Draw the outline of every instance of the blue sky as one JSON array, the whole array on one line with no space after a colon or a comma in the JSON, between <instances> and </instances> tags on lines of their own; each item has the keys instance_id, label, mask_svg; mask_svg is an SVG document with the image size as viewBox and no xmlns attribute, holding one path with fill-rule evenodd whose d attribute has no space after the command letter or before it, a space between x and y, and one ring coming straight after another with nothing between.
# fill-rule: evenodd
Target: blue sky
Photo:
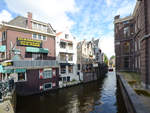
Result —
<instances>
[{"instance_id":1,"label":"blue sky","mask_svg":"<svg viewBox=\"0 0 150 113\"><path fill-rule=\"evenodd\" d=\"M136 3L136 0L0 0L0 21L5 20L3 21L8 21L19 15L26 16L27 16L27 12L32 12L33 14L33 18L42 21L47 22L52 24L53 28L57 30L58 31L62 31L67 28L71 31L72 35L76 37L79 41L84 39L88 40L92 39L93 36L95 39L100 38L101 44L100 48L101 48L103 52L107 54L108 58L109 57L114 54L114 43L113 20L114 16L120 14L122 18L123 17L130 15L133 11Z\"/></svg>"}]
</instances>

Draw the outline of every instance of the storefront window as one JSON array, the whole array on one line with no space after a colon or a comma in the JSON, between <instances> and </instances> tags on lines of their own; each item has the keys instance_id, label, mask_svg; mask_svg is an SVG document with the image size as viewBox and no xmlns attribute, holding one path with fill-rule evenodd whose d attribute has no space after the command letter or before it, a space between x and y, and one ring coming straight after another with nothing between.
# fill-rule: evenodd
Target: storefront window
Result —
<instances>
[{"instance_id":1,"label":"storefront window","mask_svg":"<svg viewBox=\"0 0 150 113\"><path fill-rule=\"evenodd\" d=\"M68 66L68 71L69 73L73 73L73 66Z\"/></svg>"},{"instance_id":2,"label":"storefront window","mask_svg":"<svg viewBox=\"0 0 150 113\"><path fill-rule=\"evenodd\" d=\"M66 67L67 66L63 65L59 67L61 68L60 71L61 69L61 74L65 74L66 72Z\"/></svg>"},{"instance_id":3,"label":"storefront window","mask_svg":"<svg viewBox=\"0 0 150 113\"><path fill-rule=\"evenodd\" d=\"M22 73L18 73L18 81L25 81L26 79L26 73L24 72Z\"/></svg>"},{"instance_id":4,"label":"storefront window","mask_svg":"<svg viewBox=\"0 0 150 113\"><path fill-rule=\"evenodd\" d=\"M52 70L50 69L48 70L44 70L43 73L43 78L46 78L44 79L48 78L52 78Z\"/></svg>"}]
</instances>

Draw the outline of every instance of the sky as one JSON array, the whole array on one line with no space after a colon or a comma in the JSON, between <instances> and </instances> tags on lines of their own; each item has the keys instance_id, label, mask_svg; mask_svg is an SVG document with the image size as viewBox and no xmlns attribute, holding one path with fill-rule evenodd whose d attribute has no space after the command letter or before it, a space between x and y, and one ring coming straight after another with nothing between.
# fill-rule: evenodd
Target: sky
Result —
<instances>
[{"instance_id":1,"label":"sky","mask_svg":"<svg viewBox=\"0 0 150 113\"><path fill-rule=\"evenodd\" d=\"M136 3L136 0L0 0L0 21L9 21L19 15L27 17L27 12L32 12L33 16L33 19L35 19L48 23L50 23L52 26L57 32L64 31L65 28L69 29L73 36L79 41L84 40L82 39L90 40L93 38L98 39L99 37L100 41L100 47L102 50L102 52L106 54L109 58L113 55L114 55L114 25L113 27L114 16L119 15L122 17L124 17L132 14L133 11Z\"/></svg>"}]
</instances>

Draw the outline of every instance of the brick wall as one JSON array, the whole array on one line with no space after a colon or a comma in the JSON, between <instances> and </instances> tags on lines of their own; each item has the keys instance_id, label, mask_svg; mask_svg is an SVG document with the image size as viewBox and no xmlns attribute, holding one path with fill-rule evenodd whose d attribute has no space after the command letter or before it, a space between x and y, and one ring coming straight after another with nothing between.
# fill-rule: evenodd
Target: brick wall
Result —
<instances>
[{"instance_id":1,"label":"brick wall","mask_svg":"<svg viewBox=\"0 0 150 113\"><path fill-rule=\"evenodd\" d=\"M7 57L9 60L10 56L10 49L11 51L10 43L12 42L13 45L16 45L16 50L17 49L20 49L21 50L21 54L22 58L27 60L28 59L32 59L30 58L25 58L25 46L17 46L16 43L17 36L18 37L27 38L32 39L32 33L28 32L19 31L12 29L14 30L7 30L7 38L6 42L7 46L6 44L7 50ZM48 36L47 35L47 40L42 40L42 46L43 48L47 48L50 52L48 53L48 57L53 58L51 59L55 59L55 38ZM2 42L5 43L5 42L6 41Z\"/></svg>"}]
</instances>

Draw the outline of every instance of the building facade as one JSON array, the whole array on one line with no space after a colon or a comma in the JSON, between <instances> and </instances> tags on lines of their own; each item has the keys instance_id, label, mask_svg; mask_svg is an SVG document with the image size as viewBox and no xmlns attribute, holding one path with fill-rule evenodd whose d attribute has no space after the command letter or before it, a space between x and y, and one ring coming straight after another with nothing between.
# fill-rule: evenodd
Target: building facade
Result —
<instances>
[{"instance_id":1,"label":"building facade","mask_svg":"<svg viewBox=\"0 0 150 113\"><path fill-rule=\"evenodd\" d=\"M1 25L2 39L1 48L3 49L0 50L1 54L1 68L2 66L1 73L2 79L8 78L8 76L11 76L15 78L15 81L17 85L16 89L19 94L22 95L26 95L31 94L38 93L52 89L56 89L58 86L58 74L59 76L58 70L58 66L56 61L55 44L55 32L51 26L50 24L42 22L32 19L32 13L28 13L28 17L27 18L25 17L19 16L7 23L2 23Z\"/></svg>"},{"instance_id":2,"label":"building facade","mask_svg":"<svg viewBox=\"0 0 150 113\"><path fill-rule=\"evenodd\" d=\"M93 40L89 41L84 40L80 42L78 42L77 47L77 68L78 74L79 76L83 76L83 82L87 82L91 81L96 80L98 79L98 75L100 75L99 69L100 71L100 66L102 63L102 55L101 51L99 47L99 40L97 40L91 39Z\"/></svg>"},{"instance_id":3,"label":"building facade","mask_svg":"<svg viewBox=\"0 0 150 113\"><path fill-rule=\"evenodd\" d=\"M133 59L129 63L131 66L133 63L133 71L140 72L141 77L143 86L147 87L145 88L150 88L150 68L149 70L150 62L150 51L149 47L150 43L150 1L148 0L138 0L136 3L136 5L133 14L129 17L131 17L133 21L133 25L134 27L132 28L133 32L132 39L134 41L130 41L132 46L130 47L131 51L133 48L133 55L132 53ZM124 50L119 49L122 47L124 46L120 45L119 44L121 43L117 42L117 38L119 38L119 33L117 32L118 24L120 24L119 20L124 20L121 22L126 22L125 19L119 19L117 15L115 18L114 25L115 23L115 43L116 61L116 67L119 72L121 70L120 65L121 67L122 63L119 63L119 61L121 62L122 59L120 59L116 56L120 56L120 52L123 51L124 53ZM123 68L125 67L123 66L122 66ZM121 40L120 38L119 40Z\"/></svg>"},{"instance_id":4,"label":"building facade","mask_svg":"<svg viewBox=\"0 0 150 113\"><path fill-rule=\"evenodd\" d=\"M115 25L115 30L114 28L115 36L115 45L116 61L116 69L122 71L134 71L135 66L134 61L134 45L133 41L134 42L133 38L134 32L134 21L132 16L129 16L124 18L120 18L120 16L116 16L115 19L114 23Z\"/></svg>"},{"instance_id":5,"label":"building facade","mask_svg":"<svg viewBox=\"0 0 150 113\"><path fill-rule=\"evenodd\" d=\"M56 34L56 59L59 63L59 73L60 77L59 86L61 87L65 87L68 83L73 82L80 82L80 79L78 75L77 74L77 64L76 66L77 58L77 48L76 50L77 43L75 37L74 38L68 30L63 31L65 32L60 32Z\"/></svg>"}]
</instances>

